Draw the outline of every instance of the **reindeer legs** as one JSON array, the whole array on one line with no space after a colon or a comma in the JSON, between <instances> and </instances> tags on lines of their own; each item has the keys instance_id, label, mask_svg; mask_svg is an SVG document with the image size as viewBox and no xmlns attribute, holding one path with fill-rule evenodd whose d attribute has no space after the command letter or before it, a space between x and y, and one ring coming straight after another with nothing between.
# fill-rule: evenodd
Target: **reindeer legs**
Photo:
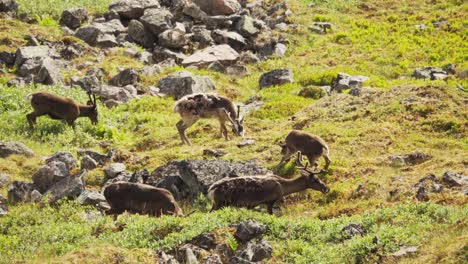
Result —
<instances>
[{"instance_id":1,"label":"reindeer legs","mask_svg":"<svg viewBox=\"0 0 468 264\"><path fill-rule=\"evenodd\" d=\"M190 146L192 145L190 141L187 137L185 131L199 119L189 118L191 119L183 119L179 121L176 125L177 128L182 141L182 144L186 144Z\"/></svg>"}]
</instances>

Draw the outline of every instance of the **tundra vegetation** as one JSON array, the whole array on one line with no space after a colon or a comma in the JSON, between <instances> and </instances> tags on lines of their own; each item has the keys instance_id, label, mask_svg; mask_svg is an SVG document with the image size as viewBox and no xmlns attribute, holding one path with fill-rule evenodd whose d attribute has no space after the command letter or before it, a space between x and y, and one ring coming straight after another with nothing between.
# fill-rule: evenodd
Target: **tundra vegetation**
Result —
<instances>
[{"instance_id":1,"label":"tundra vegetation","mask_svg":"<svg viewBox=\"0 0 468 264\"><path fill-rule=\"evenodd\" d=\"M184 214L196 212L185 217L165 216L158 218L124 213L115 221L111 215L87 219L84 215L97 209L62 199L56 204L21 204L9 206L9 214L0 218L0 263L154 263L157 249L168 250L203 233L211 231L228 233L226 240L235 247L230 224L253 218L269 227L265 237L273 247L272 263L396 263L467 263L467 191L445 188L441 193L431 193L427 202L416 200L414 186L423 177L433 173L438 179L448 170L466 174L468 155L467 93L456 86L468 87L467 28L468 3L461 0L438 1L414 0L339 0L333 1L285 0L294 15L288 18L299 26L280 33L289 39L288 50L284 57L271 59L247 66L251 74L241 77L235 77L204 69L200 70L178 66L166 68L159 74L140 76L142 86L156 85L160 79L174 72L185 70L212 78L219 94L242 103L255 96L265 102L264 106L246 115L244 136L255 139L255 144L240 149L236 144L242 139L233 137L229 142L219 137L219 123L214 119L201 119L186 132L194 146L182 145L175 125L181 117L172 111L175 100L169 97L145 97L108 109L98 102L99 123L95 125L83 118L75 120L75 128L48 118L38 118L36 129L30 130L25 116L32 111L27 95L41 90L85 103L89 96L81 90L65 88L61 85L33 85L17 88L5 85L17 73L15 68L0 68L0 141L21 141L34 151L34 157L14 155L0 159L0 173L8 174L11 182L16 180L31 181L31 177L44 162L40 158L62 150L76 153L78 149L89 148L100 149L98 142L113 141L129 171L152 170L173 160L200 159L204 149L219 149L226 153L221 159L237 161L254 159L280 176L292 179L300 174L292 162L276 168L281 156L280 143L293 128L323 137L329 148L332 161L329 170L319 176L331 190L326 194L310 190L290 195L280 205L282 210L275 215L267 214L265 208L251 210L228 207L211 212L207 198L202 195L193 203L180 203ZM12 52L26 44L25 35L41 36L53 41L82 42L76 38L64 36L58 22L63 8L83 6L92 14L104 13L111 1L19 0L19 9L37 20L31 24L8 18L0 18L0 51ZM324 95L317 87L331 84L339 72L369 76L370 80L364 83L374 91L362 98L344 94ZM125 47L113 49L97 64L108 73L103 77L107 81L122 68L142 68L143 64L125 53ZM446 81L410 78L414 69L429 65L441 67L452 62L466 76L452 75ZM294 83L259 90L258 79L264 72L289 66L294 74ZM397 166L388 160L390 155L424 152L432 158L420 164ZM105 181L103 169L97 168L86 175L87 189L100 189ZM367 233L349 238L343 235L342 228L352 223L362 224ZM307 28L314 22L329 22L334 26L325 34L314 34ZM403 246L418 246L417 252L397 259L389 256ZM83 75L89 69L85 68L80 72L63 70L65 82L75 75ZM93 56L85 54L70 61L76 65L91 60ZM446 19L450 25L436 28L433 23ZM0 194L6 197L8 186L0 186ZM311 96L298 96L304 88Z\"/></svg>"}]
</instances>

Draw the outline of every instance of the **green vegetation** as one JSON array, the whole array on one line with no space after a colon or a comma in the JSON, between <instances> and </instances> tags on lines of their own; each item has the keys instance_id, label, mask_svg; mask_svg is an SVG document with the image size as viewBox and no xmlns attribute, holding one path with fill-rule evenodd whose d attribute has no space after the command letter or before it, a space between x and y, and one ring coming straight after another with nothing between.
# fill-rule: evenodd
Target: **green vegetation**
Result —
<instances>
[{"instance_id":1,"label":"green vegetation","mask_svg":"<svg viewBox=\"0 0 468 264\"><path fill-rule=\"evenodd\" d=\"M25 116L31 109L26 98L28 94L40 90L70 97L84 103L88 96L81 90L52 86L9 88L4 84L14 75L14 69L0 69L0 141L18 140L32 148L37 155L33 158L14 156L0 160L0 171L11 176L11 180L31 180L31 176L42 163L41 157L59 150L68 150L75 154L78 148L92 148L99 151L98 142L113 140L129 170L153 169L172 160L185 159L200 159L204 148L221 149L228 153L223 159L236 161L252 159L284 176L291 177L298 174L291 163L281 168L275 168L280 159L280 148L277 144L293 127L322 136L330 146L332 163L330 172L322 178L332 190L327 196L311 190L290 196L281 206L281 216L269 216L264 213L230 208L212 213L206 213L209 204L202 195L194 204L183 204L184 212L199 211L185 218L164 217L158 219L124 214L116 222L109 216L87 221L82 214L93 210L68 201L54 207L39 205L10 206L10 215L0 219L0 263L37 262L67 263L84 261L91 263L130 262L154 263L155 250L167 249L204 232L227 227L236 221L253 218L267 224L270 230L266 237L273 245L275 263L356 263L395 262L387 255L404 245L420 246L417 255L398 260L404 263L467 263L467 197L460 191L445 189L443 193L430 195L431 203L420 203L415 199L412 187L420 178L432 173L439 178L447 170L466 172L468 143L467 94L453 87L458 84L468 87L467 77L453 75L447 82L411 79L413 68L424 66L441 66L454 62L458 73L468 70L467 20L468 4L463 1L349 0L323 1L287 0L288 5L295 15L289 18L300 26L285 33L290 42L286 56L248 66L252 74L243 78L233 78L216 72L189 69L194 73L211 76L221 93L244 103L255 94L266 104L246 117L247 137L255 139L256 144L242 149L237 147L238 137L228 142L216 137L220 132L215 120L201 120L187 131L194 147L182 146L174 124L180 119L172 110L174 100L170 98L144 97L111 110L99 105L100 123L95 127L86 119L78 119L75 130L58 121L40 117L35 131L29 130ZM20 10L40 19L32 25L13 20L0 19L0 51L12 51L26 43L25 34L38 35L52 40L77 41L73 38L63 36L56 22L64 8L84 6L92 13L104 13L110 1L20 0ZM360 98L343 94L324 97L318 86L329 85L339 72L370 76L371 93ZM105 58L96 65L106 70L108 80L121 67L142 68L142 64L124 53L125 47L108 51ZM258 90L258 78L264 71L290 66L294 74L295 84ZM433 156L428 162L408 167L392 167L388 161L388 155L412 153L417 150ZM340 233L341 228L350 223L361 223L368 231L367 235L344 239ZM323 35L312 34L307 28L315 21L328 21L334 25L330 33ZM99 188L104 180L102 169L96 169L86 176L88 188ZM160 75L142 77L143 86L155 85L163 76L183 68L175 67L164 70ZM90 53L71 61L76 64L96 60ZM448 20L450 27L435 28L432 23L442 18ZM65 77L85 75L86 67L78 71L64 73ZM231 248L236 247L235 241L228 235L226 239ZM415 28L419 24L428 25L424 31ZM400 190L394 197L388 193L396 189ZM135 131L136 125L143 125L142 129ZM317 5L312 8L306 6L313 2ZM0 192L6 195L6 186Z\"/></svg>"}]
</instances>

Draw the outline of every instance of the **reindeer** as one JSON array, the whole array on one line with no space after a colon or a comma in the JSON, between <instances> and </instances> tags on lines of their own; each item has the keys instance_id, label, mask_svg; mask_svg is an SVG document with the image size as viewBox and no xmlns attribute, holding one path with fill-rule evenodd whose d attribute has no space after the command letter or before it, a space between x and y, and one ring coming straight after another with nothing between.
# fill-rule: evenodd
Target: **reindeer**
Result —
<instances>
[{"instance_id":1,"label":"reindeer","mask_svg":"<svg viewBox=\"0 0 468 264\"><path fill-rule=\"evenodd\" d=\"M104 195L111 208L105 213L110 214L120 214L126 211L133 213L153 216L158 217L162 215L168 215L183 216L183 212L175 200L172 194L168 190L154 187L150 185L119 181L121 182L112 183L104 189Z\"/></svg>"},{"instance_id":2,"label":"reindeer","mask_svg":"<svg viewBox=\"0 0 468 264\"><path fill-rule=\"evenodd\" d=\"M240 106L237 106L237 113L233 103L228 98L214 94L197 93L185 96L176 102L174 108L174 112L180 114L181 119L176 126L180 135L183 144L192 145L185 133L186 130L201 118L216 118L220 123L220 129L221 137L223 137L227 140L229 140L228 133L225 123L228 122L232 125L232 130L235 135L243 137L245 132L243 124L244 120L244 117L240 117Z\"/></svg>"},{"instance_id":3,"label":"reindeer","mask_svg":"<svg viewBox=\"0 0 468 264\"><path fill-rule=\"evenodd\" d=\"M324 170L328 169L331 162L329 155L329 149L327 145L323 139L318 136L308 134L297 130L293 130L286 136L285 143L279 142L282 148L281 152L282 158L278 166L280 166L285 162L289 161L291 157L294 153L298 151L305 155L308 159L314 170L317 166L317 160L320 156L324 157L326 164Z\"/></svg>"},{"instance_id":4,"label":"reindeer","mask_svg":"<svg viewBox=\"0 0 468 264\"><path fill-rule=\"evenodd\" d=\"M211 185L208 191L208 197L213 202L212 211L227 206L244 207L251 209L261 204L267 204L269 214L273 214L273 207L274 203L281 200L289 194L299 192L309 188L320 191L325 194L329 192L329 188L318 178L312 170L307 169L308 163L304 166L302 164L302 155L298 152L297 162L299 166L297 168L301 170L301 176L294 179L287 179L277 176L260 176L242 177L223 179Z\"/></svg>"},{"instance_id":5,"label":"reindeer","mask_svg":"<svg viewBox=\"0 0 468 264\"><path fill-rule=\"evenodd\" d=\"M89 100L86 105L80 104L69 98L57 96L46 92L40 92L28 95L28 100L29 98L34 111L26 115L28 121L31 129L33 129L36 122L36 118L40 116L47 115L51 118L57 120L64 120L69 125L73 127L76 119L80 117L89 117L93 124L97 124L98 120L98 114L95 94L91 99L91 94L88 92Z\"/></svg>"}]
</instances>

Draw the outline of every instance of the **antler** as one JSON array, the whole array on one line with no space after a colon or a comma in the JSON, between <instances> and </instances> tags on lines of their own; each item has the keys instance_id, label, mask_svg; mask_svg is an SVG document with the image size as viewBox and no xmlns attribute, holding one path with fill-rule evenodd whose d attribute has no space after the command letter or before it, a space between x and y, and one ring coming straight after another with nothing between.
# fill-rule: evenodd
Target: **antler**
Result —
<instances>
[{"instance_id":1,"label":"antler","mask_svg":"<svg viewBox=\"0 0 468 264\"><path fill-rule=\"evenodd\" d=\"M225 109L223 108L224 111L223 111L225 114L227 118L231 123L233 125L235 125L236 124L229 114L229 112Z\"/></svg>"},{"instance_id":2,"label":"antler","mask_svg":"<svg viewBox=\"0 0 468 264\"><path fill-rule=\"evenodd\" d=\"M302 160L303 160L302 158L302 154L299 150L298 152L296 162L296 168L299 169L303 170L308 171L307 168L309 164L309 162L306 163L304 167L303 163Z\"/></svg>"},{"instance_id":3,"label":"antler","mask_svg":"<svg viewBox=\"0 0 468 264\"><path fill-rule=\"evenodd\" d=\"M97 105L96 96L93 92L93 104L96 106Z\"/></svg>"},{"instance_id":4,"label":"antler","mask_svg":"<svg viewBox=\"0 0 468 264\"><path fill-rule=\"evenodd\" d=\"M239 105L237 105L237 117L240 121L240 110L241 106Z\"/></svg>"}]
</instances>

